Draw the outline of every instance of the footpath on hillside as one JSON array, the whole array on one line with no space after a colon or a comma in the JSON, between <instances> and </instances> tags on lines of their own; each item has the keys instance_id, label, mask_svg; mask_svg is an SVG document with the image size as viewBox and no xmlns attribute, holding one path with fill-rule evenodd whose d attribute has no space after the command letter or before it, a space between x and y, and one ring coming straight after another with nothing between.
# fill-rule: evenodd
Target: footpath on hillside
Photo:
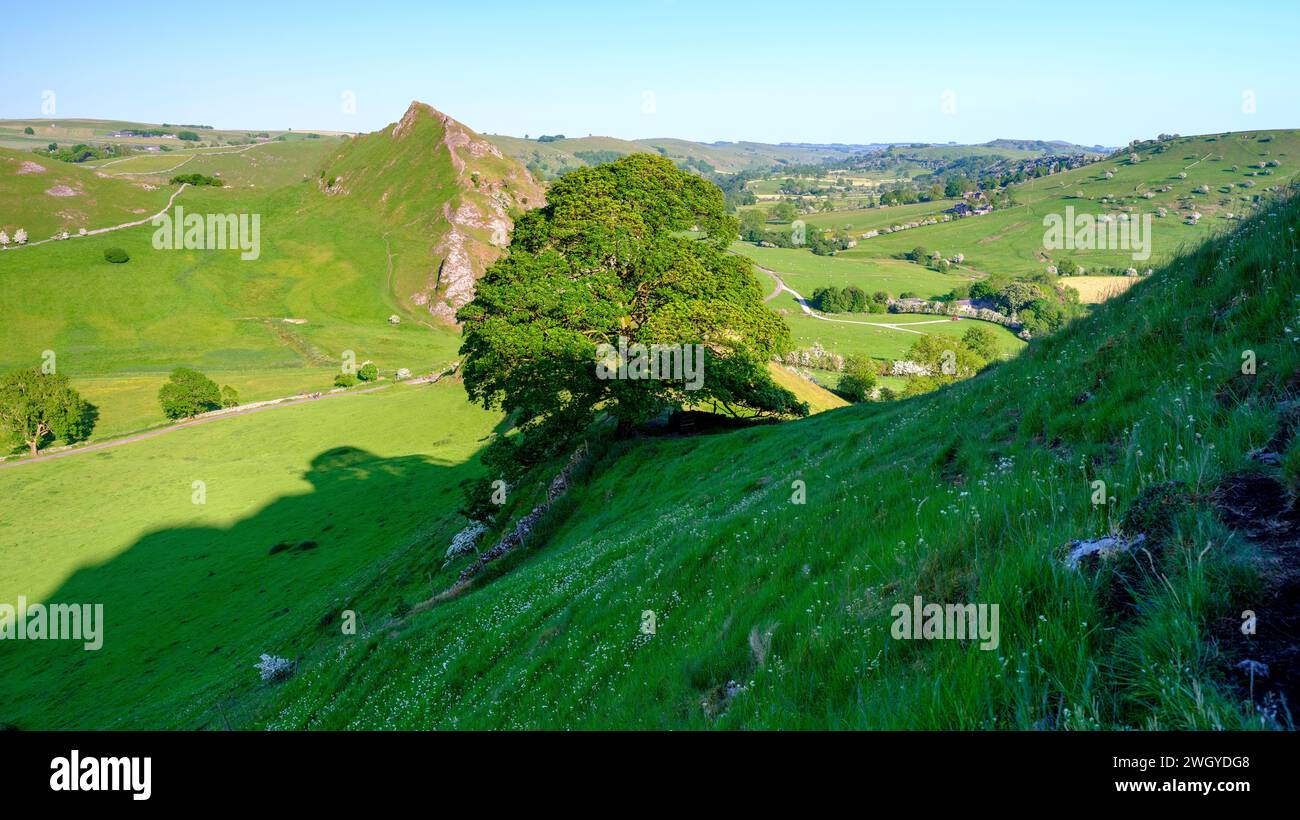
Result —
<instances>
[{"instance_id":1,"label":"footpath on hillside","mask_svg":"<svg viewBox=\"0 0 1300 820\"><path fill-rule=\"evenodd\" d=\"M32 456L28 455L0 458L0 469L57 459L125 445L147 440L178 430L276 408L290 407L312 401L378 392L398 384L433 384L458 371L459 361L436 373L400 381L395 381L362 390L350 390L326 393L299 394L216 410L173 424L93 444L64 446Z\"/></svg>"}]
</instances>

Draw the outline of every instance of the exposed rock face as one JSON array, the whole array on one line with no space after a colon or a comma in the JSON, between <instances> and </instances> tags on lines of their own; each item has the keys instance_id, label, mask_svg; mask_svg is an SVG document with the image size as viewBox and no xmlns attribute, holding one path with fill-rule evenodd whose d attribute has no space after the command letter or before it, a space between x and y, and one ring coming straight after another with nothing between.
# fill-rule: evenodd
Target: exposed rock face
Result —
<instances>
[{"instance_id":1,"label":"exposed rock face","mask_svg":"<svg viewBox=\"0 0 1300 820\"><path fill-rule=\"evenodd\" d=\"M434 117L442 127L441 149L447 153L463 193L457 203L445 202L442 209L444 220L450 227L432 251L439 260L425 287L412 295L412 301L426 306L434 316L448 322L455 322L455 311L473 299L475 282L508 244L513 223L509 215L510 209L536 207L544 202L543 190L522 165L503 156L498 148L461 123L423 103L414 102L392 132L393 140L401 140L412 134L420 117Z\"/></svg>"},{"instance_id":2,"label":"exposed rock face","mask_svg":"<svg viewBox=\"0 0 1300 820\"><path fill-rule=\"evenodd\" d=\"M1069 569L1076 570L1088 565L1094 565L1121 553L1128 552L1145 542L1145 535L1141 534L1132 539L1112 535L1090 540L1077 540L1069 542L1066 546L1067 553L1063 561Z\"/></svg>"}]
</instances>

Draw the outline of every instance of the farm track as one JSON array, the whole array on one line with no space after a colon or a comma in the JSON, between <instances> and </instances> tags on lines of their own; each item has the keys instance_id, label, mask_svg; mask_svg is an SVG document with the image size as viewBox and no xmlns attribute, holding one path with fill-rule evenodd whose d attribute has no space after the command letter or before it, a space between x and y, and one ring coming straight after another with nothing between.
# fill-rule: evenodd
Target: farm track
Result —
<instances>
[{"instance_id":1,"label":"farm track","mask_svg":"<svg viewBox=\"0 0 1300 820\"><path fill-rule=\"evenodd\" d=\"M270 143L256 143L238 149L225 151L215 151L207 149L191 149L195 152L185 157L180 163L169 168L156 171L136 172L123 172L110 174L110 176L147 176L164 174L176 169L196 158L206 156L225 155L243 153L255 147ZM144 155L138 154L133 156L110 161L100 165L86 166L87 170L93 170L98 171L116 164L137 159Z\"/></svg>"},{"instance_id":2,"label":"farm track","mask_svg":"<svg viewBox=\"0 0 1300 820\"><path fill-rule=\"evenodd\" d=\"M446 371L442 373L391 382L362 390L313 395L307 394L297 394L292 396L261 401L241 409L237 408L134 434L90 445L69 448L36 456L19 457L15 460L0 461L0 470L26 464L47 461L139 442L157 437L170 432L272 409L294 406L308 402L377 392L390 388L396 384L410 385L437 382Z\"/></svg>"},{"instance_id":3,"label":"farm track","mask_svg":"<svg viewBox=\"0 0 1300 820\"><path fill-rule=\"evenodd\" d=\"M108 227L90 230L83 234L69 234L67 239L81 238L99 235L122 229L144 225L163 215L170 209L177 198L190 185L183 182L181 186L172 194L167 203L159 212L135 221ZM33 247L56 241L67 241L51 237L47 239L16 245L11 245L1 249L7 251L22 248Z\"/></svg>"},{"instance_id":4,"label":"farm track","mask_svg":"<svg viewBox=\"0 0 1300 820\"><path fill-rule=\"evenodd\" d=\"M777 284L776 290L763 301L769 301L783 291L790 293L806 315L824 321L886 328L919 335L926 335L923 331L909 330L907 326L925 324L943 323L951 320L943 319L904 323L876 323L857 320L835 319L827 316L813 309L804 297L786 284L779 274L772 270L761 266L755 263L755 267L773 278Z\"/></svg>"}]
</instances>

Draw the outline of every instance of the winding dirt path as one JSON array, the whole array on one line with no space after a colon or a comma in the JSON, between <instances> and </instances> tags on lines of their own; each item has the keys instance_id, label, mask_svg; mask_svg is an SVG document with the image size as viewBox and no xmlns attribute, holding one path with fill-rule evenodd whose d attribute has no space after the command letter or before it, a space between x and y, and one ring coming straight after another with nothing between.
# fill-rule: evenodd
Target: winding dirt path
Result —
<instances>
[{"instance_id":1,"label":"winding dirt path","mask_svg":"<svg viewBox=\"0 0 1300 820\"><path fill-rule=\"evenodd\" d=\"M114 231L146 224L163 215L171 208L176 199L190 184L183 183L170 197L167 204L157 213L138 220L108 227L90 230L83 234L69 234L67 239L83 238L103 234ZM21 245L11 245L0 249L6 251L15 250L20 248L33 247L56 241L67 241L51 237L47 239L25 243Z\"/></svg>"},{"instance_id":2,"label":"winding dirt path","mask_svg":"<svg viewBox=\"0 0 1300 820\"><path fill-rule=\"evenodd\" d=\"M917 322L899 323L881 323L831 318L813 309L805 298L792 288L787 285L777 272L754 263L756 268L773 278L777 284L775 291L763 300L769 301L777 296L782 291L790 293L806 315L824 321L886 328L919 335L926 335L925 332L907 329L912 325L944 323L950 319L925 320Z\"/></svg>"}]
</instances>

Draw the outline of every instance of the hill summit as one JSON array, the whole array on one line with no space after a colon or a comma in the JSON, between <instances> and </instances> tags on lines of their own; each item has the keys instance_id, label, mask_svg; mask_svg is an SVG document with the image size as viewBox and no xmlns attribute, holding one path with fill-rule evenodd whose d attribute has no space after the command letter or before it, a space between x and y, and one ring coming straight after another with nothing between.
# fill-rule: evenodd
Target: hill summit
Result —
<instances>
[{"instance_id":1,"label":"hill summit","mask_svg":"<svg viewBox=\"0 0 1300 820\"><path fill-rule=\"evenodd\" d=\"M456 310L474 297L474 283L508 243L513 213L543 204L544 191L521 164L505 155L470 128L424 103L413 101L401 119L379 131L353 139L326 162L318 183L325 194L358 201L392 228L388 233L390 281L398 297L413 305L426 307L436 318L454 323Z\"/></svg>"}]
</instances>

